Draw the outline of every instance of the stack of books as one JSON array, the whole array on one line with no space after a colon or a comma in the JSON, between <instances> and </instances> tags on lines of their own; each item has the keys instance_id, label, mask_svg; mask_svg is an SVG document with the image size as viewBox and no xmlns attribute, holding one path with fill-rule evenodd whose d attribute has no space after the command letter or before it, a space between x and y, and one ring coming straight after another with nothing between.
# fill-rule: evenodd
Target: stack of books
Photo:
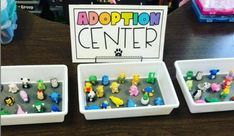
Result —
<instances>
[{"instance_id":1,"label":"stack of books","mask_svg":"<svg viewBox=\"0 0 234 136\"><path fill-rule=\"evenodd\" d=\"M234 0L192 0L192 4L193 10L194 10L196 15L200 22L234 22Z\"/></svg>"}]
</instances>

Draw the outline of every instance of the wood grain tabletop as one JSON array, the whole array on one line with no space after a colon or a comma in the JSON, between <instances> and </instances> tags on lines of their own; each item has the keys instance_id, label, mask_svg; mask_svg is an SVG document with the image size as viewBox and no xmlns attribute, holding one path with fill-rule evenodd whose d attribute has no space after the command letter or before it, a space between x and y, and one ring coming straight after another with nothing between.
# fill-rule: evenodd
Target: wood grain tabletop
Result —
<instances>
[{"instance_id":1,"label":"wood grain tabletop","mask_svg":"<svg viewBox=\"0 0 234 136\"><path fill-rule=\"evenodd\" d=\"M69 92L69 111L65 118L65 122L59 123L37 124L32 125L2 126L2 136L68 136L97 135L117 135L121 136L130 135L130 136L137 135L145 136L148 135L157 136L161 135L166 136L171 136L204 135L208 136L213 135L228 136L233 135L234 127L234 111L230 111L211 113L195 114L191 114L188 108L178 83L175 76L175 71L174 62L177 60L211 58L234 57L234 23L199 23L191 7L191 2L174 11L168 16L164 52L164 61L166 64L180 102L180 108L174 109L170 115L162 116L155 116L101 120L87 121L81 113L79 113L78 100L77 74L76 70L77 64L72 64L71 54L70 31L68 25L61 24L45 20L24 11L18 9L18 29L16 30L14 40L8 45L1 47L1 61L2 65L26 65L49 64L64 64L68 66Z\"/></svg>"}]
</instances>

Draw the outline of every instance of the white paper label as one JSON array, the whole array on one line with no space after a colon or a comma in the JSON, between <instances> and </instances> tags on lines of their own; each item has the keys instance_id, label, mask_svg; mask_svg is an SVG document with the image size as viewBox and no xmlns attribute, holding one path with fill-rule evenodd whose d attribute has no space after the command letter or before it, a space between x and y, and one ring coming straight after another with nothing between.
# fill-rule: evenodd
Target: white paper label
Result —
<instances>
[{"instance_id":1,"label":"white paper label","mask_svg":"<svg viewBox=\"0 0 234 136\"><path fill-rule=\"evenodd\" d=\"M110 62L117 61L127 61L158 60L162 60L163 52L164 41L166 21L167 13L167 6L122 6L91 5L69 5L70 21L71 40L72 48L72 54L73 62L102 62L106 61Z\"/></svg>"}]
</instances>

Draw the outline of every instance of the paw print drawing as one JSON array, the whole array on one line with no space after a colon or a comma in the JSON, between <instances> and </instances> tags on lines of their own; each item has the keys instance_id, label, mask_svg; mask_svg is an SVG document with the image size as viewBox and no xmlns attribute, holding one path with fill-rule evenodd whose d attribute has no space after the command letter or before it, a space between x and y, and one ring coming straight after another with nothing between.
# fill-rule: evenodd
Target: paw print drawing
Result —
<instances>
[{"instance_id":1,"label":"paw print drawing","mask_svg":"<svg viewBox=\"0 0 234 136\"><path fill-rule=\"evenodd\" d=\"M122 56L122 52L124 52L119 48L118 48L114 51L116 57L117 56Z\"/></svg>"}]
</instances>

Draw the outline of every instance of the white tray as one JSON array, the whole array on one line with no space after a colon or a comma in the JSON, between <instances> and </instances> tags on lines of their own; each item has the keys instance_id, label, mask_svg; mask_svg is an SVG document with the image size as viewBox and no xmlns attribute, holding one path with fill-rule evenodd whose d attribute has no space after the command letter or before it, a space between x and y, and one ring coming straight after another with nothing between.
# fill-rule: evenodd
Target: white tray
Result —
<instances>
[{"instance_id":1,"label":"white tray","mask_svg":"<svg viewBox=\"0 0 234 136\"><path fill-rule=\"evenodd\" d=\"M95 64L82 64L78 65L78 84L79 104L80 112L84 115L87 120L102 119L114 118L131 117L143 116L158 115L165 115L170 114L173 109L179 107L179 102L175 91L170 77L164 62L158 61L153 62L143 62L121 63L117 63ZM100 79L104 74L108 75L110 79L116 79L120 72L125 72L127 76L126 78L130 78L135 73L137 73L143 78L147 76L149 72L156 72L159 85L165 105L159 106L146 106L130 108L119 108L111 109L85 110L86 102L86 98L85 94L83 90L84 84L90 75L96 75Z\"/></svg>"},{"instance_id":2,"label":"white tray","mask_svg":"<svg viewBox=\"0 0 234 136\"><path fill-rule=\"evenodd\" d=\"M40 79L44 80L45 82L50 80L50 78L55 77L59 80L58 81L63 83L62 102L62 108L61 112L57 112L37 113L31 113L19 115L15 114L1 116L1 125L10 125L29 124L44 123L59 122L63 122L64 118L68 111L68 77L67 66L63 65L21 65L17 66L2 66L1 69L1 83L4 84L13 83L11 82L19 83L21 77L26 77L30 78L31 81L36 81Z\"/></svg>"},{"instance_id":3,"label":"white tray","mask_svg":"<svg viewBox=\"0 0 234 136\"><path fill-rule=\"evenodd\" d=\"M177 61L175 62L176 72L176 77L178 81L186 101L188 106L191 113L197 113L210 112L223 111L234 110L234 102L232 101L218 102L213 103L209 103L199 104L195 103L186 85L184 78L185 75L188 70L197 71L204 71L202 72L206 75L208 75L209 70L213 68L216 68L220 70L219 74L227 74L230 70L234 69L234 58L218 58L216 59L208 59L188 60L183 60Z\"/></svg>"}]
</instances>

